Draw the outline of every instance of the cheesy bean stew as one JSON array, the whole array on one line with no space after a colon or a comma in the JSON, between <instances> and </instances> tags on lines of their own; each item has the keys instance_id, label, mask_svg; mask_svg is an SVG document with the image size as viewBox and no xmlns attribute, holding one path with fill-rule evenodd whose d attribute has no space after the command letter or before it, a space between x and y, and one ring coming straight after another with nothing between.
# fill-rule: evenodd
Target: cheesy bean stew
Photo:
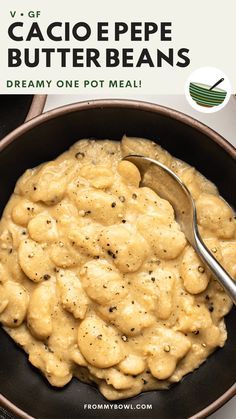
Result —
<instances>
[{"instance_id":1,"label":"cheesy bean stew","mask_svg":"<svg viewBox=\"0 0 236 419\"><path fill-rule=\"evenodd\" d=\"M193 168L172 156L156 144L148 140L124 136L121 142L88 140L80 140L55 160L26 171L16 184L15 190L4 211L0 224L0 321L5 330L29 356L29 361L43 373L52 386L65 386L74 376L86 383L95 382L104 396L111 400L130 397L146 390L167 388L172 383L179 382L184 375L199 367L216 348L223 346L227 338L224 317L232 307L231 301L188 243L175 219L172 206L147 187L140 187L140 173L134 164L120 159L130 153L142 154L158 160L173 170L190 189L197 206L199 230L206 245L232 277L236 278L236 238L234 212L220 196L216 187Z\"/></svg>"}]
</instances>

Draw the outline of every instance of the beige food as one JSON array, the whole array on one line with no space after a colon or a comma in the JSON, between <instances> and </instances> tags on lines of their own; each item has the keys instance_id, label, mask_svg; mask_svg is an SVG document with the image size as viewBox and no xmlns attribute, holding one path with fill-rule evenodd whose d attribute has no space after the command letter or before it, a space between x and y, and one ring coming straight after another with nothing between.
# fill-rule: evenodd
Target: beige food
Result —
<instances>
[{"instance_id":1,"label":"beige food","mask_svg":"<svg viewBox=\"0 0 236 419\"><path fill-rule=\"evenodd\" d=\"M120 161L121 157L132 152L141 153L159 160L176 172L189 188L196 202L200 232L207 246L233 277L236 278L236 240L234 212L219 195L216 187L193 168L173 157L153 142L142 139L124 137L121 142L85 140L80 141L55 160L29 170L19 179L0 223L0 320L7 333L28 353L30 363L39 368L53 386L65 386L74 375L84 382L96 382L105 398L113 400L133 396L145 390L166 388L199 366L218 346L223 347L227 337L224 318L233 304L188 243L175 220L173 207L148 188L139 187L140 177L138 169L130 162Z\"/></svg>"}]
</instances>

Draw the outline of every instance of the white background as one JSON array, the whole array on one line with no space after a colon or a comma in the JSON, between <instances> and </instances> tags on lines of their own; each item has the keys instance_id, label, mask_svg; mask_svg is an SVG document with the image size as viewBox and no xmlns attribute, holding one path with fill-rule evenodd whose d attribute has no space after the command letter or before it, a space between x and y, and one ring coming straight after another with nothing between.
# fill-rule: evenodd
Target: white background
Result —
<instances>
[{"instance_id":1,"label":"white background","mask_svg":"<svg viewBox=\"0 0 236 419\"><path fill-rule=\"evenodd\" d=\"M143 96L134 96L133 98L160 104L166 106L179 110L194 117L212 128L219 133L235 146L236 146L236 98L232 96L225 108L214 114L203 114L191 108L184 96L178 95L170 95L148 96L141 95ZM45 110L49 110L66 104L84 100L95 99L94 95L88 96L66 95L50 95L47 99ZM211 419L236 419L236 397L235 397L215 413L211 415ZM133 95L129 95L130 100ZM219 381L220 383L220 376Z\"/></svg>"},{"instance_id":2,"label":"white background","mask_svg":"<svg viewBox=\"0 0 236 419\"><path fill-rule=\"evenodd\" d=\"M158 93L165 94L183 94L185 83L189 75L198 67L211 66L221 69L228 77L231 83L233 92L236 92L236 81L234 43L236 26L235 21L236 8L234 0L223 2L219 0L199 0L194 2L187 0L164 0L133 1L121 0L117 1L103 0L96 1L88 0L81 2L77 0L57 1L33 0L0 0L0 58L0 93L36 93L87 94L109 95L112 90L102 89L97 90L93 89L66 90L55 88L49 91L26 89L7 89L5 85L6 79L34 79L81 79L133 79L142 80L142 90L136 89L137 93L146 94ZM47 48L97 48L102 52L106 48L134 48L136 52L134 56L138 57L143 48L148 48L152 54L158 49L166 53L169 48L174 48L175 52L182 48L188 48L190 52L191 64L186 68L172 67L165 62L161 68L151 68L145 65L140 68L95 68L74 68L70 65L66 68L60 68L59 60L55 60L52 68L46 68L44 58L38 67L30 68L23 66L15 68L8 68L7 55L7 48ZM23 32L26 37L32 20L38 21L44 34L48 25L52 22L57 21L76 23L81 21L88 22L94 29L91 38L83 43L74 40L68 41L52 42L44 35L45 39L42 43L36 39L29 42L14 42L8 38L8 26L16 20L23 21L24 25L23 31L17 30L17 34ZM115 21L132 22L172 22L172 41L160 41L159 32L148 41L130 42L130 32L122 37L119 43L115 42L113 29ZM111 36L109 42L96 40L96 26L98 21L109 22ZM28 11L42 11L38 19L28 17ZM120 89L113 92L124 94L129 93L131 89ZM10 10L17 11L16 19L10 18Z\"/></svg>"}]
</instances>

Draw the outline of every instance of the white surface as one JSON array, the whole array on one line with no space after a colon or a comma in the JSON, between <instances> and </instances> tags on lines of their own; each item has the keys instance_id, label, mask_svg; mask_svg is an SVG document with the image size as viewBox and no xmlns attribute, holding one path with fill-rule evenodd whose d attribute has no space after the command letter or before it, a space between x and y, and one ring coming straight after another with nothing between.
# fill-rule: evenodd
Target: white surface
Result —
<instances>
[{"instance_id":1,"label":"white surface","mask_svg":"<svg viewBox=\"0 0 236 419\"><path fill-rule=\"evenodd\" d=\"M178 95L143 96L128 96L130 98L147 101L160 104L183 112L199 120L215 130L235 146L236 146L236 98L232 96L229 102L223 110L213 114L203 114L192 109L186 100L185 96ZM87 96L77 95L50 95L47 99L45 111L67 104L86 100L97 99L94 95ZM235 397L216 412L209 417L212 419L236 419L236 397Z\"/></svg>"}]
</instances>

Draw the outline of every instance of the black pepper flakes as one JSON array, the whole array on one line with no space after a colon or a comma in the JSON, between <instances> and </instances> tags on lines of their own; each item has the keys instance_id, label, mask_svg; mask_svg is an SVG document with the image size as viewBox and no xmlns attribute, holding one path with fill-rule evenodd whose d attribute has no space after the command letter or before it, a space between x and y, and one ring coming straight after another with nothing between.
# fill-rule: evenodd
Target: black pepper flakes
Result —
<instances>
[{"instance_id":1,"label":"black pepper flakes","mask_svg":"<svg viewBox=\"0 0 236 419\"><path fill-rule=\"evenodd\" d=\"M77 152L75 155L76 160L77 159L81 159L85 157L85 153L81 152Z\"/></svg>"},{"instance_id":2,"label":"black pepper flakes","mask_svg":"<svg viewBox=\"0 0 236 419\"><path fill-rule=\"evenodd\" d=\"M116 207L116 202L112 202L111 207L114 208Z\"/></svg>"},{"instance_id":3,"label":"black pepper flakes","mask_svg":"<svg viewBox=\"0 0 236 419\"><path fill-rule=\"evenodd\" d=\"M112 251L108 250L107 252L109 256L110 256L114 259L116 259L116 256Z\"/></svg>"},{"instance_id":4,"label":"black pepper flakes","mask_svg":"<svg viewBox=\"0 0 236 419\"><path fill-rule=\"evenodd\" d=\"M111 313L116 310L117 310L117 307L115 306L113 306L109 308L109 312Z\"/></svg>"},{"instance_id":5,"label":"black pepper flakes","mask_svg":"<svg viewBox=\"0 0 236 419\"><path fill-rule=\"evenodd\" d=\"M43 279L46 280L48 280L52 277L48 274L44 274L46 275L43 275Z\"/></svg>"},{"instance_id":6,"label":"black pepper flakes","mask_svg":"<svg viewBox=\"0 0 236 419\"><path fill-rule=\"evenodd\" d=\"M98 334L100 335L97 335L97 339L101 340L102 338L102 334Z\"/></svg>"}]
</instances>

